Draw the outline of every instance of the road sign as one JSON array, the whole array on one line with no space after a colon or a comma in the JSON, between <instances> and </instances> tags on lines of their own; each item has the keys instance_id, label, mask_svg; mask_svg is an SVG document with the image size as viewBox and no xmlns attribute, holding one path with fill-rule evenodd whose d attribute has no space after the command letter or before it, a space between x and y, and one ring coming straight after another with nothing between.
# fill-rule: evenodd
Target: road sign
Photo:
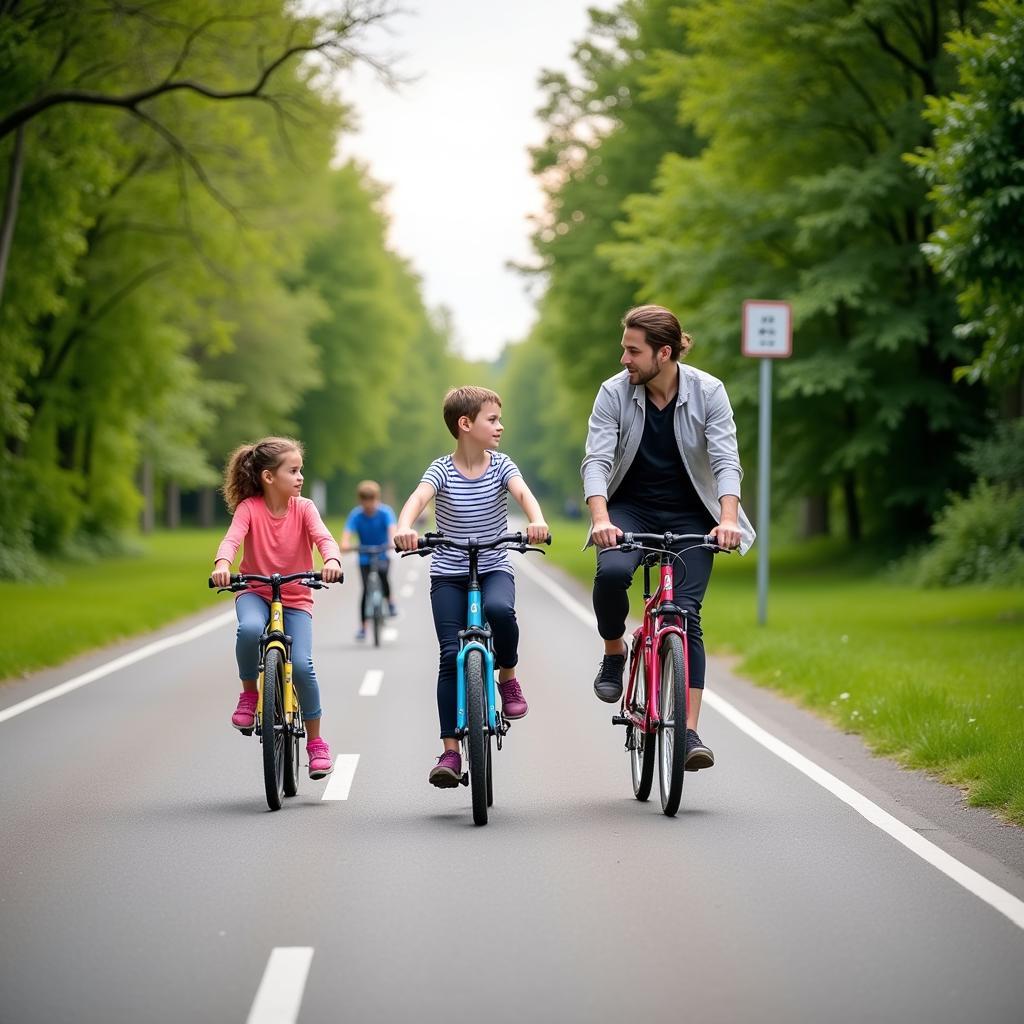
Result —
<instances>
[{"instance_id":1,"label":"road sign","mask_svg":"<svg viewBox=\"0 0 1024 1024\"><path fill-rule=\"evenodd\" d=\"M792 353L792 317L790 303L770 300L744 300L742 312L742 355L761 360L759 369L758 500L757 522L758 542L757 584L758 594L758 622L763 625L766 621L769 564L771 424L771 360L790 357Z\"/></svg>"},{"instance_id":2,"label":"road sign","mask_svg":"<svg viewBox=\"0 0 1024 1024\"><path fill-rule=\"evenodd\" d=\"M743 304L742 354L749 357L766 358L788 358L792 352L792 320L790 303L778 301L746 300Z\"/></svg>"}]
</instances>

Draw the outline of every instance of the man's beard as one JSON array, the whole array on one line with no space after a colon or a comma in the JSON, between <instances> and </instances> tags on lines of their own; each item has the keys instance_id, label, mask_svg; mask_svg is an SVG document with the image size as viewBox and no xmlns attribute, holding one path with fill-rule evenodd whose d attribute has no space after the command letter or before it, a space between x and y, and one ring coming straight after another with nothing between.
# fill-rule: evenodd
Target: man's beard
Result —
<instances>
[{"instance_id":1,"label":"man's beard","mask_svg":"<svg viewBox=\"0 0 1024 1024\"><path fill-rule=\"evenodd\" d=\"M637 376L636 385L645 385L656 377L657 377L660 371L660 367L655 366L645 371L635 368L633 371Z\"/></svg>"}]
</instances>

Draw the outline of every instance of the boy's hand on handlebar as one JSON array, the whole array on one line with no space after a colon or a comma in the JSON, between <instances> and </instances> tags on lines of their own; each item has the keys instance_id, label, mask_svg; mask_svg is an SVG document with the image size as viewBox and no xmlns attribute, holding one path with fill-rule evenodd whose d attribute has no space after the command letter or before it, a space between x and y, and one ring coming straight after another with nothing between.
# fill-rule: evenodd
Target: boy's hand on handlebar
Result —
<instances>
[{"instance_id":1,"label":"boy's hand on handlebar","mask_svg":"<svg viewBox=\"0 0 1024 1024\"><path fill-rule=\"evenodd\" d=\"M211 574L211 578L215 587L227 587L230 585L231 567L229 561L222 559L215 564L214 570Z\"/></svg>"},{"instance_id":2,"label":"boy's hand on handlebar","mask_svg":"<svg viewBox=\"0 0 1024 1024\"><path fill-rule=\"evenodd\" d=\"M419 538L418 532L414 529L408 528L396 531L393 539L396 549L400 551L413 551L417 549Z\"/></svg>"},{"instance_id":3,"label":"boy's hand on handlebar","mask_svg":"<svg viewBox=\"0 0 1024 1024\"><path fill-rule=\"evenodd\" d=\"M342 578L342 571L340 563L335 559L332 558L324 564L321 575L324 583L334 583L339 582Z\"/></svg>"},{"instance_id":4,"label":"boy's hand on handlebar","mask_svg":"<svg viewBox=\"0 0 1024 1024\"><path fill-rule=\"evenodd\" d=\"M601 548L606 548L614 546L619 543L622 533L610 520L594 520L591 536L594 544Z\"/></svg>"},{"instance_id":5,"label":"boy's hand on handlebar","mask_svg":"<svg viewBox=\"0 0 1024 1024\"><path fill-rule=\"evenodd\" d=\"M721 549L732 550L739 547L741 538L739 527L737 521L724 519L720 524L710 531L710 536Z\"/></svg>"},{"instance_id":6,"label":"boy's hand on handlebar","mask_svg":"<svg viewBox=\"0 0 1024 1024\"><path fill-rule=\"evenodd\" d=\"M549 533L549 529L546 523L541 520L529 523L527 529L527 539L529 544L540 544L547 540Z\"/></svg>"}]
</instances>

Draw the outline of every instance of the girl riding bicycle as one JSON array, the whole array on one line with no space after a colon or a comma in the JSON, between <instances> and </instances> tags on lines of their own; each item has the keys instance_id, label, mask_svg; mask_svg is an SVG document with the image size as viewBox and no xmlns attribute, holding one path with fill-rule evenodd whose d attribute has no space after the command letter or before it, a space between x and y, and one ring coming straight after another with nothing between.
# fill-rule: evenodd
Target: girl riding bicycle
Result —
<instances>
[{"instance_id":1,"label":"girl riding bicycle","mask_svg":"<svg viewBox=\"0 0 1024 1024\"><path fill-rule=\"evenodd\" d=\"M495 392L477 386L449 390L443 405L444 422L457 442L456 452L433 461L400 512L395 537L396 547L406 551L416 550L418 535L413 524L433 498L438 529L450 538L464 540L474 536L485 542L508 532L507 494L516 499L529 521L528 538L531 543L542 542L549 534L541 509L511 458L497 451L504 428L501 423L501 399ZM464 629L468 586L468 555L446 547L434 553L431 568L431 604L440 650L437 695L443 751L427 780L439 788L457 787L463 773L456 731L456 659L459 647L459 631ZM509 720L523 718L529 709L516 676L519 630L515 612L515 582L507 552L496 550L481 553L479 563L484 615L492 631L503 714Z\"/></svg>"},{"instance_id":2,"label":"girl riding bicycle","mask_svg":"<svg viewBox=\"0 0 1024 1024\"><path fill-rule=\"evenodd\" d=\"M229 586L232 564L240 545L245 544L240 572L267 575L293 573L313 569L312 548L315 543L324 561L323 580L329 583L341 580L341 552L311 500L301 497L303 450L300 443L290 438L268 437L254 444L240 446L230 456L224 475L223 491L229 511L233 512L232 523L217 551L211 579L216 587ZM321 779L334 771L328 743L320 736L321 718L320 694L312 659L312 593L296 581L282 587L286 633L292 637L293 670L306 730L310 779ZM259 639L270 616L270 586L253 582L249 591L239 594L235 604L237 617L236 654L242 690L230 724L241 731L253 729L258 695L258 665Z\"/></svg>"}]
</instances>

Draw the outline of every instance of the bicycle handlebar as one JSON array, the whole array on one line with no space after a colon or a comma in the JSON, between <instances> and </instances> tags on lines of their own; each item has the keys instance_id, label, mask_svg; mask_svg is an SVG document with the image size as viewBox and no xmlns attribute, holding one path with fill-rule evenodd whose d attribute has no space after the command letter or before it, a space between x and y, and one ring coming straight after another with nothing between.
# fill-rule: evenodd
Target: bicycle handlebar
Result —
<instances>
[{"instance_id":1,"label":"bicycle handlebar","mask_svg":"<svg viewBox=\"0 0 1024 1024\"><path fill-rule=\"evenodd\" d=\"M662 534L644 533L633 533L623 532L622 537L618 544L612 546L608 549L633 550L643 547L645 542L653 544L662 544L664 547L657 550L666 549L678 544L692 542L717 552L728 553L729 549L721 547L713 536L700 534L678 534L667 532Z\"/></svg>"},{"instance_id":2,"label":"bicycle handlebar","mask_svg":"<svg viewBox=\"0 0 1024 1024\"><path fill-rule=\"evenodd\" d=\"M297 581L302 585L307 586L311 589L328 589L322 579L322 572L306 571L285 575L266 576L252 573L242 574L231 574L229 587L217 588L212 578L208 578L208 588L216 589L220 592L246 590L251 582L262 583L273 586L275 579L280 586Z\"/></svg>"},{"instance_id":3,"label":"bicycle handlebar","mask_svg":"<svg viewBox=\"0 0 1024 1024\"><path fill-rule=\"evenodd\" d=\"M429 556L437 547L448 547L467 552L488 550L504 546L521 552L534 551L545 554L542 548L530 544L523 532L519 531L514 533L507 533L491 540L482 542L473 537L465 541L446 537L441 533L428 533L417 541L417 549L405 551L395 548L404 557L411 555ZM551 538L550 532L548 536L542 543L550 546Z\"/></svg>"}]
</instances>

